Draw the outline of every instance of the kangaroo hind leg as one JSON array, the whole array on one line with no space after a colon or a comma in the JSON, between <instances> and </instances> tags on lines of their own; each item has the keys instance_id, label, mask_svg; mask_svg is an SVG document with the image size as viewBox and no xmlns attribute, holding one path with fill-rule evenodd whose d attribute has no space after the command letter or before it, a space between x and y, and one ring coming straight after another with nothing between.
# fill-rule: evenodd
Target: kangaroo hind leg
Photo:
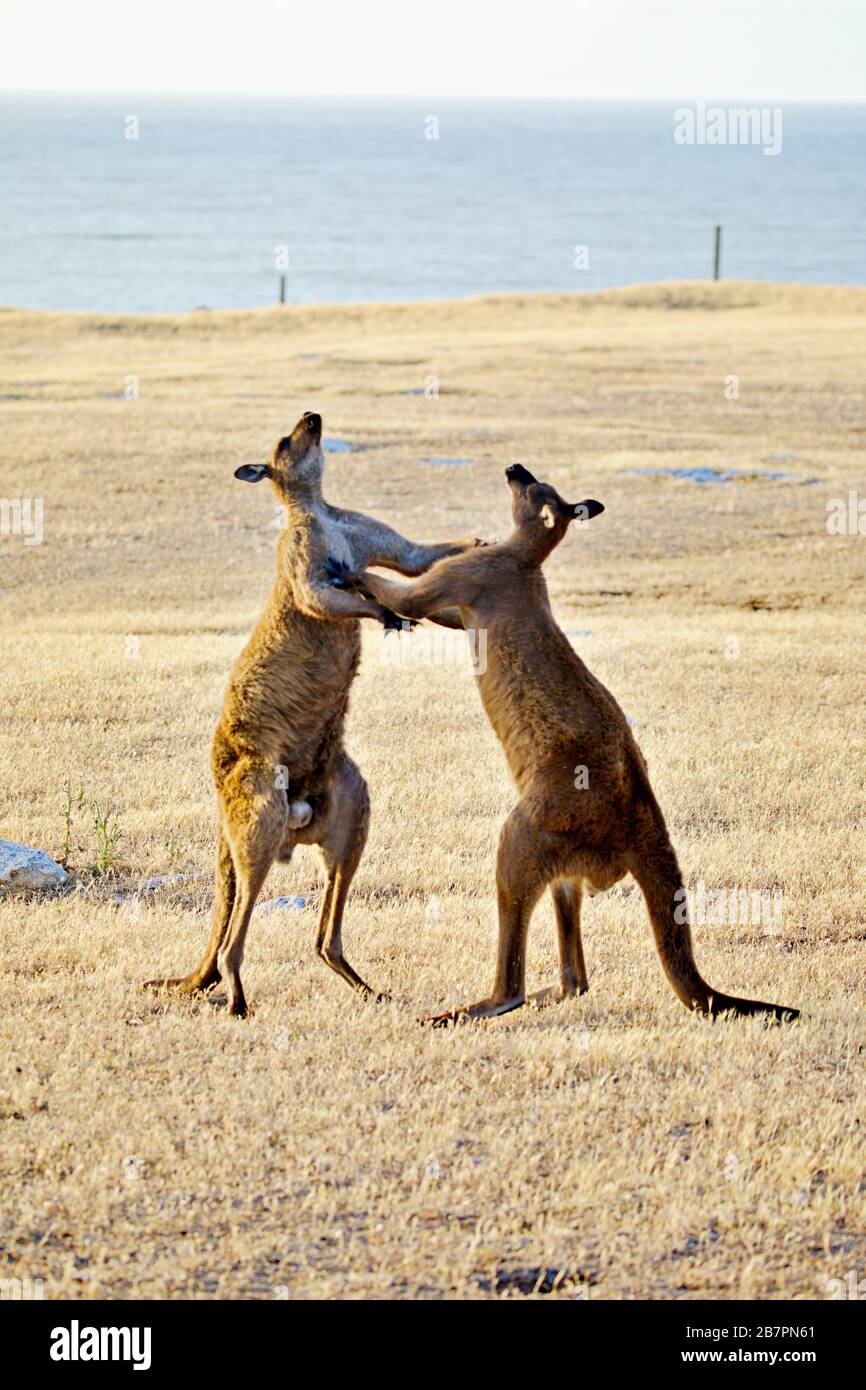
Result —
<instances>
[{"instance_id":1,"label":"kangaroo hind leg","mask_svg":"<svg viewBox=\"0 0 866 1390\"><path fill-rule=\"evenodd\" d=\"M526 946L531 915L551 875L548 860L548 837L537 825L525 803L521 802L511 813L502 829L497 859L497 892L499 919L499 941L494 987L490 996L475 1003L427 1020L437 1026L463 1019L480 1019L499 1015L521 1007L526 1002L525 989Z\"/></svg>"},{"instance_id":2,"label":"kangaroo hind leg","mask_svg":"<svg viewBox=\"0 0 866 1390\"><path fill-rule=\"evenodd\" d=\"M367 842L367 832L370 827L370 795L363 777L350 758L343 753L337 760L329 778L324 812L316 838L327 878L316 935L316 952L330 969L366 998L375 993L343 956L343 915L353 878ZM384 994L374 994L378 1002L389 997Z\"/></svg>"},{"instance_id":3,"label":"kangaroo hind leg","mask_svg":"<svg viewBox=\"0 0 866 1390\"><path fill-rule=\"evenodd\" d=\"M323 819L316 838L321 851L327 881L317 930L316 951L323 961L353 988L369 998L374 992L344 957L342 938L342 925L345 906L351 884L367 840L370 812L369 796L365 780L352 760L343 754L337 762L328 783Z\"/></svg>"},{"instance_id":4,"label":"kangaroo hind leg","mask_svg":"<svg viewBox=\"0 0 866 1390\"><path fill-rule=\"evenodd\" d=\"M582 895L582 883L580 878L563 877L550 884L555 913L560 969L560 984L540 991L530 996L529 1003L538 1009L586 993L589 987L581 939L580 914Z\"/></svg>"},{"instance_id":5,"label":"kangaroo hind leg","mask_svg":"<svg viewBox=\"0 0 866 1390\"><path fill-rule=\"evenodd\" d=\"M565 998L586 993L589 987L581 936L580 916L582 895L581 879L559 879L551 886L555 912L560 963L560 974L561 980L560 997Z\"/></svg>"},{"instance_id":6,"label":"kangaroo hind leg","mask_svg":"<svg viewBox=\"0 0 866 1390\"><path fill-rule=\"evenodd\" d=\"M236 889L231 914L218 954L218 967L227 987L229 1014L243 1018L246 1013L246 1001L240 977L246 935L255 902L286 835L288 811L285 793L275 787L272 766L251 763L238 770L231 800L227 802L224 828L235 869Z\"/></svg>"},{"instance_id":7,"label":"kangaroo hind leg","mask_svg":"<svg viewBox=\"0 0 866 1390\"><path fill-rule=\"evenodd\" d=\"M227 930L235 898L236 882L235 872L228 841L220 829L218 835L215 874L215 890L210 937L202 959L197 968L184 977L157 979L145 982L144 988L149 989L167 988L179 994L193 994L207 990L220 979L217 957Z\"/></svg>"}]
</instances>

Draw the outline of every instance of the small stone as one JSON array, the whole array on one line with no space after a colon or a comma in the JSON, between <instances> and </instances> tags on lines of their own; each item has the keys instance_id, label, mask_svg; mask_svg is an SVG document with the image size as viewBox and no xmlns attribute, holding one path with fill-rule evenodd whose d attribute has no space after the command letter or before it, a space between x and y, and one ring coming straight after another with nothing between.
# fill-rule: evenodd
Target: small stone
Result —
<instances>
[{"instance_id":1,"label":"small stone","mask_svg":"<svg viewBox=\"0 0 866 1390\"><path fill-rule=\"evenodd\" d=\"M299 911L305 909L307 905L306 897L299 896L282 896L260 903L255 909L255 913L279 911Z\"/></svg>"},{"instance_id":2,"label":"small stone","mask_svg":"<svg viewBox=\"0 0 866 1390\"><path fill-rule=\"evenodd\" d=\"M435 923L440 921L442 917L442 911L440 899L435 895L431 895L427 902L425 909L425 921L428 923Z\"/></svg>"},{"instance_id":3,"label":"small stone","mask_svg":"<svg viewBox=\"0 0 866 1390\"><path fill-rule=\"evenodd\" d=\"M152 894L162 887L179 885L186 882L188 875L181 873L170 875L160 875L150 878L142 885L141 894Z\"/></svg>"}]
</instances>

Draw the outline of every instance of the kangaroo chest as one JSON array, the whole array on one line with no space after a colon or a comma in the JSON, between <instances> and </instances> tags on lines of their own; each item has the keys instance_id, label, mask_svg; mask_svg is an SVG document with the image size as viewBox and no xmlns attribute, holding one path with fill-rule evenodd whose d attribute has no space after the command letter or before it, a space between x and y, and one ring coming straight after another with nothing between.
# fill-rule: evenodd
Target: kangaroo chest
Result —
<instances>
[{"instance_id":1,"label":"kangaroo chest","mask_svg":"<svg viewBox=\"0 0 866 1390\"><path fill-rule=\"evenodd\" d=\"M346 531L338 520L324 511L316 511L316 519L321 531L327 553L330 558L351 568L355 567L355 562L349 537Z\"/></svg>"}]
</instances>

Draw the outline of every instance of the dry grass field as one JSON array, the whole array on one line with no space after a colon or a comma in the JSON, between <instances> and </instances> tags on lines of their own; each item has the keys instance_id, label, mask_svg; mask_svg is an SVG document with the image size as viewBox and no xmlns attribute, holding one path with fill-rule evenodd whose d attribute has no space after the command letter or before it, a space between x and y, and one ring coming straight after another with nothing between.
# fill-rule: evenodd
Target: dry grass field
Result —
<instances>
[{"instance_id":1,"label":"dry grass field","mask_svg":"<svg viewBox=\"0 0 866 1390\"><path fill-rule=\"evenodd\" d=\"M866 291L732 283L664 285L584 296L507 296L462 302L275 309L148 319L0 311L1 497L44 499L43 543L0 534L1 835L67 857L74 888L55 899L2 901L0 1148L2 1278L44 1280L45 1298L825 1298L851 1270L866 1280L866 938L863 866L864 536L828 534L827 502L866 492ZM690 886L781 894L781 920L711 911L694 929L699 962L717 987L803 1006L800 1024L767 1028L759 1019L708 1023L680 1007L657 965L642 899L630 881L584 906L590 994L577 1001L442 1032L418 1027L416 1015L480 997L490 984L495 954L494 861L499 828L514 800L503 758L458 651L422 630L388 650L371 624L349 717L349 746L371 784L374 822L345 920L348 959L394 1003L366 1005L313 956L318 861L309 849L272 871L264 896L302 895L305 906L253 917L244 974L252 1017L228 1019L219 992L199 1003L144 995L140 980L194 965L208 931L213 811L207 755L225 678L270 586L277 521L273 495L232 479L239 463L260 461L305 408L323 412L326 432L358 447L329 456L325 489L333 501L377 514L418 539L504 534L510 524L504 466L521 460L567 495L600 497L607 513L566 540L547 565L552 602L574 645L631 717ZM553 910L545 899L532 925L529 988L556 980ZM648 470L708 468L743 472L707 484ZM119 839L100 848L93 807L115 816ZM186 875L143 893L148 878Z\"/></svg>"}]
</instances>

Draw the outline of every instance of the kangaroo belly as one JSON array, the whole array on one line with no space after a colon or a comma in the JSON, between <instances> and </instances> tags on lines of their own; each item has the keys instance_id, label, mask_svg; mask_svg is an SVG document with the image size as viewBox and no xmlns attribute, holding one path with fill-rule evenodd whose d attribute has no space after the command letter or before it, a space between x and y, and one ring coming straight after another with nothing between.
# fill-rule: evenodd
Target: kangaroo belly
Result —
<instances>
[{"instance_id":1,"label":"kangaroo belly","mask_svg":"<svg viewBox=\"0 0 866 1390\"><path fill-rule=\"evenodd\" d=\"M613 698L570 650L527 645L518 634L508 634L505 643L488 637L488 667L478 678L482 702L503 747L514 780L538 824L555 837L573 838L589 850L603 846L616 849L628 820L635 783L631 772L638 752L626 720ZM596 873L586 873L590 881L595 881ZM610 876L606 868L600 880Z\"/></svg>"},{"instance_id":2,"label":"kangaroo belly","mask_svg":"<svg viewBox=\"0 0 866 1390\"><path fill-rule=\"evenodd\" d=\"M214 747L216 764L225 761L227 751L272 762L292 795L305 796L304 783L321 778L341 744L343 725L351 687L360 659L359 623L306 620L298 613L277 642L267 643L252 641L239 659L232 674Z\"/></svg>"}]
</instances>

